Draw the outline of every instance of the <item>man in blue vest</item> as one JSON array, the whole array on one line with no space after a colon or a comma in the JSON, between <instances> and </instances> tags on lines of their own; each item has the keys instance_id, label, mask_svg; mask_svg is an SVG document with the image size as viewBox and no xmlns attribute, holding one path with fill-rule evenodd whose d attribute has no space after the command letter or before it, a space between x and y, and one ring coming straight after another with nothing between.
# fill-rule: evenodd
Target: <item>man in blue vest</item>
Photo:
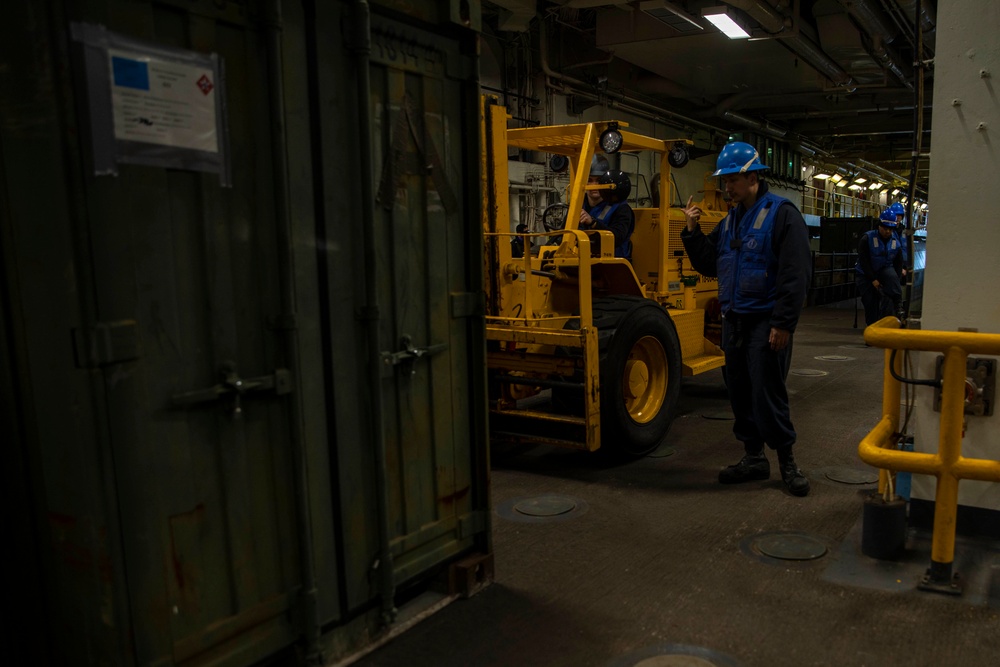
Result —
<instances>
[{"instance_id":1,"label":"man in blue vest","mask_svg":"<svg viewBox=\"0 0 1000 667\"><path fill-rule=\"evenodd\" d=\"M620 170L607 171L599 179L600 184L613 186L614 187L599 190L602 201L588 211L581 212L580 229L610 230L613 234L615 246L614 256L631 261L632 244L630 239L635 227L634 213L626 200L632 188L629 176Z\"/></svg>"},{"instance_id":2,"label":"man in blue vest","mask_svg":"<svg viewBox=\"0 0 1000 667\"><path fill-rule=\"evenodd\" d=\"M897 215L890 207L881 214L878 228L867 232L860 237L857 251L859 257L855 268L856 276L856 285L864 307L866 327L884 317L899 313L902 295L901 281L905 271L903 267L905 249L901 240L895 231L897 227Z\"/></svg>"},{"instance_id":3,"label":"man in blue vest","mask_svg":"<svg viewBox=\"0 0 1000 667\"><path fill-rule=\"evenodd\" d=\"M791 494L805 497L811 488L808 480L797 466L793 456L796 434L790 416L788 395L785 383L792 353L792 339L806 296L812 268L807 227L798 209L788 200L771 193L760 173L767 169L752 146L742 142L728 143L719 154L714 175L722 177L727 195L736 207L706 236L698 224L702 211L689 200L684 212L687 224L680 236L694 268L703 275L719 277L719 299L723 315L723 347L726 359L725 378L735 420L733 433L743 443L745 454L739 462L720 471L719 482L726 484L769 479L771 468L765 453L765 444L776 451L782 480Z\"/></svg>"}]
</instances>

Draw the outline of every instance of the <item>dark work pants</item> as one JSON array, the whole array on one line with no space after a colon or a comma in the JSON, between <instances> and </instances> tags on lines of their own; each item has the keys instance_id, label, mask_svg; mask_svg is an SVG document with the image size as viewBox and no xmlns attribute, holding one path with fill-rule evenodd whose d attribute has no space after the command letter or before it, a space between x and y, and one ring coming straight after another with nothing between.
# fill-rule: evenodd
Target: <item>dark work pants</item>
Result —
<instances>
[{"instance_id":1,"label":"dark work pants","mask_svg":"<svg viewBox=\"0 0 1000 667\"><path fill-rule=\"evenodd\" d=\"M752 454L762 453L765 444L774 449L782 449L796 443L796 433L791 422L788 397L785 382L789 370L792 351L791 343L782 351L772 351L769 344L770 324L770 313L762 315L740 316L731 314L723 321L723 345L726 361L725 372L727 388L735 418L733 432L738 441L744 442L745 452Z\"/></svg>"},{"instance_id":2,"label":"dark work pants","mask_svg":"<svg viewBox=\"0 0 1000 667\"><path fill-rule=\"evenodd\" d=\"M899 308L902 296L902 290L899 277L892 265L877 271L876 276L880 284L880 288L875 288L865 276L861 275L856 280L856 284L865 312L865 322L868 326L889 315L895 315Z\"/></svg>"}]
</instances>

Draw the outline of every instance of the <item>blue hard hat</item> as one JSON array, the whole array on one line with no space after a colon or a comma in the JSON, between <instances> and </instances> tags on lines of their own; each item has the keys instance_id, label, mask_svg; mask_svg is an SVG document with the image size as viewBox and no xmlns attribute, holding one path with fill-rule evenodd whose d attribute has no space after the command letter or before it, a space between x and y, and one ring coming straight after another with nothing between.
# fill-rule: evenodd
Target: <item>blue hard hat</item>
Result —
<instances>
[{"instance_id":1,"label":"blue hard hat","mask_svg":"<svg viewBox=\"0 0 1000 667\"><path fill-rule=\"evenodd\" d=\"M896 215L905 215L905 208L903 204L899 202L895 202L888 208Z\"/></svg>"},{"instance_id":2,"label":"blue hard hat","mask_svg":"<svg viewBox=\"0 0 1000 667\"><path fill-rule=\"evenodd\" d=\"M896 228L897 224L896 218L896 214L891 207L883 211L880 216L880 225L888 227Z\"/></svg>"},{"instance_id":3,"label":"blue hard hat","mask_svg":"<svg viewBox=\"0 0 1000 667\"><path fill-rule=\"evenodd\" d=\"M609 171L609 164L607 158L595 154L592 159L589 175L594 177L601 176Z\"/></svg>"},{"instance_id":4,"label":"blue hard hat","mask_svg":"<svg viewBox=\"0 0 1000 667\"><path fill-rule=\"evenodd\" d=\"M754 147L744 142L731 142L724 147L717 158L717 170L711 175L715 176L764 170L768 168L761 163L758 153Z\"/></svg>"}]
</instances>

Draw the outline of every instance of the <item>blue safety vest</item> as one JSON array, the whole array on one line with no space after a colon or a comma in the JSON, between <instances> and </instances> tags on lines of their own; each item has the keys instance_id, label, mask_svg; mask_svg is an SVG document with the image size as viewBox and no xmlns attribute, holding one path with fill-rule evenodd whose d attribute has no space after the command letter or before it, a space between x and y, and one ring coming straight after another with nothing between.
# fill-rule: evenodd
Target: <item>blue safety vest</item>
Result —
<instances>
[{"instance_id":1,"label":"blue safety vest","mask_svg":"<svg viewBox=\"0 0 1000 667\"><path fill-rule=\"evenodd\" d=\"M873 272L877 273L884 268L893 266L897 256L902 252L905 261L905 253L902 242L894 231L888 242L882 239L877 229L865 233L869 250L870 260ZM865 275L859 260L856 264L856 274Z\"/></svg>"},{"instance_id":2,"label":"blue safety vest","mask_svg":"<svg viewBox=\"0 0 1000 667\"><path fill-rule=\"evenodd\" d=\"M624 202L619 202L612 204L606 202L602 202L591 208L588 212L594 220L602 223L607 230L607 221L610 220L614 213ZM615 247L614 252L614 257L620 257L631 260L631 256L632 244L630 239L632 231L630 229L625 242Z\"/></svg>"},{"instance_id":3,"label":"blue safety vest","mask_svg":"<svg viewBox=\"0 0 1000 667\"><path fill-rule=\"evenodd\" d=\"M722 222L717 244L717 265L719 288L719 298L723 314L730 312L743 313L767 312L774 308L776 298L777 258L773 249L773 227L778 209L789 200L770 193L766 193L744 213L738 226L735 222L735 210L730 212Z\"/></svg>"}]
</instances>

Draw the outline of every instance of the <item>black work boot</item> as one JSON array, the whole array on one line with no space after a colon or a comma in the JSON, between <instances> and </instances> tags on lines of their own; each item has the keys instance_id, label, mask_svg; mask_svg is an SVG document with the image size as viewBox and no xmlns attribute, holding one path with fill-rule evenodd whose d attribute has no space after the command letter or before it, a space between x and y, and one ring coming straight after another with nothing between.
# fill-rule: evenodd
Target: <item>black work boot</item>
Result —
<instances>
[{"instance_id":1,"label":"black work boot","mask_svg":"<svg viewBox=\"0 0 1000 667\"><path fill-rule=\"evenodd\" d=\"M810 484L808 480L797 466L790 447L786 449L778 450L779 462L779 467L783 481L791 494L797 496L806 496L810 490Z\"/></svg>"},{"instance_id":2,"label":"black work boot","mask_svg":"<svg viewBox=\"0 0 1000 667\"><path fill-rule=\"evenodd\" d=\"M726 467L719 472L719 482L723 484L733 484L756 480L767 480L770 475L770 466L765 454L762 452L758 454L747 453L737 464Z\"/></svg>"}]
</instances>

